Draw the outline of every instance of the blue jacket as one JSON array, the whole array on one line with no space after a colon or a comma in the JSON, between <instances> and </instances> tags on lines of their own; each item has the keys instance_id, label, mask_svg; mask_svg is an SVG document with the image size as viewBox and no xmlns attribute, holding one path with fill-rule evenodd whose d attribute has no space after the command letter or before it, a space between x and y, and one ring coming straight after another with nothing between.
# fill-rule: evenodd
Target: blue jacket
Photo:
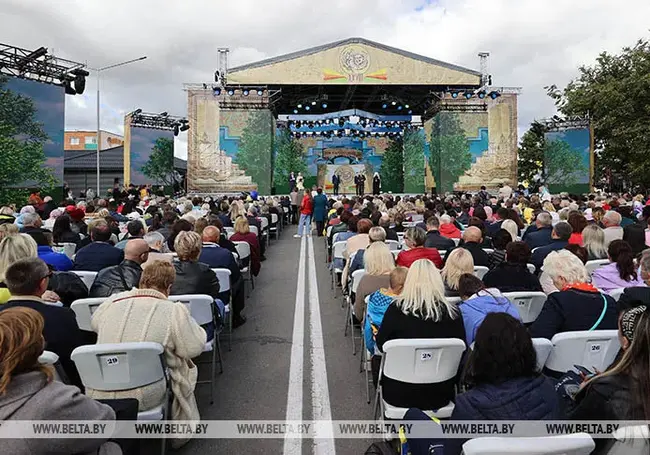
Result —
<instances>
[{"instance_id":1,"label":"blue jacket","mask_svg":"<svg viewBox=\"0 0 650 455\"><path fill-rule=\"evenodd\" d=\"M317 194L313 199L313 213L312 218L313 216L314 221L325 221L327 214L327 205L328 201L327 197L323 194Z\"/></svg>"},{"instance_id":2,"label":"blue jacket","mask_svg":"<svg viewBox=\"0 0 650 455\"><path fill-rule=\"evenodd\" d=\"M531 249L539 247L545 246L551 243L552 239L551 235L552 233L552 227L537 229L532 232L528 232L532 227L527 230L525 234L524 241L528 244Z\"/></svg>"},{"instance_id":3,"label":"blue jacket","mask_svg":"<svg viewBox=\"0 0 650 455\"><path fill-rule=\"evenodd\" d=\"M200 254L199 261L206 264L211 268L225 268L231 271L231 282L236 283L241 277L241 273L238 265L233 255L228 249L220 247L219 245L210 243L204 243Z\"/></svg>"},{"instance_id":4,"label":"blue jacket","mask_svg":"<svg viewBox=\"0 0 650 455\"><path fill-rule=\"evenodd\" d=\"M372 356L375 354L375 342L374 335L379 331L385 312L394 299L394 297L386 294L386 290L379 289L368 297L367 317L364 322L364 334L366 347Z\"/></svg>"},{"instance_id":5,"label":"blue jacket","mask_svg":"<svg viewBox=\"0 0 650 455\"><path fill-rule=\"evenodd\" d=\"M568 245L568 241L558 240L553 240L550 244L540 247L533 252L531 256L531 263L535 265L537 272L540 272L542 266L545 258L553 251L558 251L564 249Z\"/></svg>"},{"instance_id":6,"label":"blue jacket","mask_svg":"<svg viewBox=\"0 0 650 455\"><path fill-rule=\"evenodd\" d=\"M460 304L459 308L461 312L465 329L467 346L470 346L474 341L476 332L488 313L494 313L501 312L506 313L520 320L520 316L515 306L496 289L489 289L487 292L483 291Z\"/></svg>"},{"instance_id":7,"label":"blue jacket","mask_svg":"<svg viewBox=\"0 0 650 455\"><path fill-rule=\"evenodd\" d=\"M38 257L44 261L47 264L53 267L57 271L67 271L72 269L74 265L72 261L64 254L54 252L50 246L38 246Z\"/></svg>"},{"instance_id":8,"label":"blue jacket","mask_svg":"<svg viewBox=\"0 0 650 455\"><path fill-rule=\"evenodd\" d=\"M75 264L74 269L81 271L99 271L106 267L120 264L124 257L124 251L114 247L108 243L102 242L93 242L78 250L75 257Z\"/></svg>"}]
</instances>

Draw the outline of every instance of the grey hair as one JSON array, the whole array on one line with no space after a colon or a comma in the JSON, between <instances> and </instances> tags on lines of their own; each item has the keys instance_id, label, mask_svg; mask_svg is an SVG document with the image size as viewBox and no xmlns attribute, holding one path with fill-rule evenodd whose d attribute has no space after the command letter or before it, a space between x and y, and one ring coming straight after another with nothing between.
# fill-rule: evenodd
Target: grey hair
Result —
<instances>
[{"instance_id":1,"label":"grey hair","mask_svg":"<svg viewBox=\"0 0 650 455\"><path fill-rule=\"evenodd\" d=\"M50 272L49 268L44 261L36 257L32 257L19 260L9 266L5 273L4 280L11 294L15 296L26 295L31 295L38 290L40 282L43 278L47 277Z\"/></svg>"},{"instance_id":2,"label":"grey hair","mask_svg":"<svg viewBox=\"0 0 650 455\"><path fill-rule=\"evenodd\" d=\"M385 242L386 238L386 232L384 228L382 227L372 227L369 232L369 238L371 242Z\"/></svg>"},{"instance_id":3,"label":"grey hair","mask_svg":"<svg viewBox=\"0 0 650 455\"><path fill-rule=\"evenodd\" d=\"M35 223L36 221L40 219L40 218L39 214L27 212L29 213L25 213L22 217L22 221L23 225L31 225Z\"/></svg>"},{"instance_id":4,"label":"grey hair","mask_svg":"<svg viewBox=\"0 0 650 455\"><path fill-rule=\"evenodd\" d=\"M536 220L544 227L550 227L552 224L552 218L549 212L542 212L537 215L537 216Z\"/></svg>"},{"instance_id":5,"label":"grey hair","mask_svg":"<svg viewBox=\"0 0 650 455\"><path fill-rule=\"evenodd\" d=\"M621 215L617 212L613 211L609 210L611 211L607 211L603 217L603 222L606 221L611 225L614 226L620 226L622 219Z\"/></svg>"},{"instance_id":6,"label":"grey hair","mask_svg":"<svg viewBox=\"0 0 650 455\"><path fill-rule=\"evenodd\" d=\"M562 278L569 283L584 283L588 281L589 276L585 267L581 260L568 250L552 251L546 258L543 263L543 271L547 273L555 283L558 278Z\"/></svg>"},{"instance_id":7,"label":"grey hair","mask_svg":"<svg viewBox=\"0 0 650 455\"><path fill-rule=\"evenodd\" d=\"M165 239L163 235L156 231L146 233L143 238L147 243L150 247L151 247L157 243L159 242L164 243Z\"/></svg>"}]
</instances>

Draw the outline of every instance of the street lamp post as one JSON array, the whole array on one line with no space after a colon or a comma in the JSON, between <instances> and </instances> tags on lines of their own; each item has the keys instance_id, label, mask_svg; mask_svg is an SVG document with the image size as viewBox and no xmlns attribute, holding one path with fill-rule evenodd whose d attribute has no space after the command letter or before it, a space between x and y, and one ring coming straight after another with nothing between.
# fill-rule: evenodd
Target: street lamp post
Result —
<instances>
[{"instance_id":1,"label":"street lamp post","mask_svg":"<svg viewBox=\"0 0 650 455\"><path fill-rule=\"evenodd\" d=\"M96 126L97 130L96 137L96 160L97 196L98 198L100 195L100 149L101 147L100 136L100 76L101 72L107 70L144 60L148 57L143 56L142 57L92 70L95 70L97 74L96 110Z\"/></svg>"}]
</instances>

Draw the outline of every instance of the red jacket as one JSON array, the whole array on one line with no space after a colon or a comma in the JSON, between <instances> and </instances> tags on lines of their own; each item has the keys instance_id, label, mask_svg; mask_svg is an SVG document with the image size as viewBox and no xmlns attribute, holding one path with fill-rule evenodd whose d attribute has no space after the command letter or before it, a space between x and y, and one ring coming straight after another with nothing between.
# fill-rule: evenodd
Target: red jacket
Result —
<instances>
[{"instance_id":1,"label":"red jacket","mask_svg":"<svg viewBox=\"0 0 650 455\"><path fill-rule=\"evenodd\" d=\"M451 223L446 223L448 224L444 224L440 225L439 230L441 235L447 238L451 238L452 239L456 238L460 239L461 237L461 232L455 225Z\"/></svg>"},{"instance_id":2,"label":"red jacket","mask_svg":"<svg viewBox=\"0 0 650 455\"><path fill-rule=\"evenodd\" d=\"M309 196L305 195L302 200L300 208L300 213L306 215L311 215L313 212L313 201Z\"/></svg>"},{"instance_id":3,"label":"red jacket","mask_svg":"<svg viewBox=\"0 0 650 455\"><path fill-rule=\"evenodd\" d=\"M396 265L409 268L412 264L412 263L420 259L427 259L433 262L438 269L443 269L443 261L437 249L420 247L421 248L414 248L410 250L403 251L399 253L396 259Z\"/></svg>"}]
</instances>

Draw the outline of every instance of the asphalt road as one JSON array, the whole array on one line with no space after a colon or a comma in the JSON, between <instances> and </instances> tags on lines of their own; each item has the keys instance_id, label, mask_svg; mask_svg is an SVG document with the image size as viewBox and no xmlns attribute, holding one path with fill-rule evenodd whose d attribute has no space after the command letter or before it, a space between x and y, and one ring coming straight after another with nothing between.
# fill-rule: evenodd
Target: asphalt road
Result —
<instances>
[{"instance_id":1,"label":"asphalt road","mask_svg":"<svg viewBox=\"0 0 650 455\"><path fill-rule=\"evenodd\" d=\"M245 315L249 321L233 333L232 351L228 351L226 337L222 337L224 352L224 372L217 377L215 404L210 404L209 385L198 384L196 394L202 420L323 420L372 419L372 405L366 403L364 374L359 372L359 354L353 356L350 336L344 337L345 310L341 306L340 289L335 298L330 283L330 276L325 263L326 248L322 237L294 239L295 226L288 226L278 240L273 240L255 286L246 302ZM278 454L362 454L372 441L359 439L343 439L321 438L297 440L269 439L194 439L176 453L244 454L251 453ZM209 373L209 365L199 365L200 379Z\"/></svg>"}]
</instances>

